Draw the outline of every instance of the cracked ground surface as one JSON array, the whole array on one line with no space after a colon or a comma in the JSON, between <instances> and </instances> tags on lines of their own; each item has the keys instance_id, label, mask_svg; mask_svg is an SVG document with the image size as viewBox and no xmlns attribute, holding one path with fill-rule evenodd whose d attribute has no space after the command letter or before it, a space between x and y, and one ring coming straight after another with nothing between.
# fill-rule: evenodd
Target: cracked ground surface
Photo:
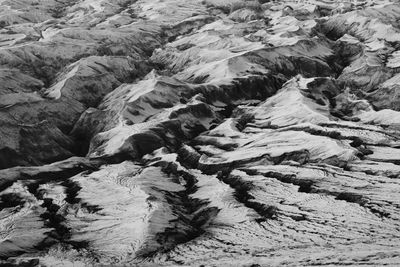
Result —
<instances>
[{"instance_id":1,"label":"cracked ground surface","mask_svg":"<svg viewBox=\"0 0 400 267\"><path fill-rule=\"evenodd\" d=\"M64 1L42 0L0 1L0 266L328 266L345 265L398 266L400 262L400 50L400 4L395 1L344 1L146 0L128 1L84 0Z\"/></svg>"}]
</instances>

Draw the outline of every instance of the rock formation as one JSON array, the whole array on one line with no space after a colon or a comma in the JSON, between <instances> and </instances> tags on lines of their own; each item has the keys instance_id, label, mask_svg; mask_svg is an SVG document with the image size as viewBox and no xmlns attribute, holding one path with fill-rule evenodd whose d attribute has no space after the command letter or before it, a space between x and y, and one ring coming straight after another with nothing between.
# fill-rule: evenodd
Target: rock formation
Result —
<instances>
[{"instance_id":1,"label":"rock formation","mask_svg":"<svg viewBox=\"0 0 400 267\"><path fill-rule=\"evenodd\" d=\"M0 0L0 266L273 266L348 265L397 266L400 262L400 4L393 0L363 1L293 0L271 1L239 0L47 0Z\"/></svg>"}]
</instances>

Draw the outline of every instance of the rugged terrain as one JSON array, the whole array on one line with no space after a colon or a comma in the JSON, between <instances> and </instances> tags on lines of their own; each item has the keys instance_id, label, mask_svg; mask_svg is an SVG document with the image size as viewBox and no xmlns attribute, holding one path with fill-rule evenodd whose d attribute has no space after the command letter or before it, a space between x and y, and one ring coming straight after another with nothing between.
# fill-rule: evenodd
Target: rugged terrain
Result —
<instances>
[{"instance_id":1,"label":"rugged terrain","mask_svg":"<svg viewBox=\"0 0 400 267\"><path fill-rule=\"evenodd\" d=\"M158 0L0 0L0 266L7 266L125 266L223 266L400 265L400 3L396 1L327 1Z\"/></svg>"}]
</instances>

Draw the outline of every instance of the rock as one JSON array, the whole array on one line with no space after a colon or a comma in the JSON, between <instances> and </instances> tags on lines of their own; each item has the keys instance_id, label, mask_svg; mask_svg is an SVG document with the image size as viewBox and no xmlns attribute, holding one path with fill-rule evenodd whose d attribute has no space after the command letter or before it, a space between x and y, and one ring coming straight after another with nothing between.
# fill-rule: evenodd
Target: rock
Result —
<instances>
[{"instance_id":1,"label":"rock","mask_svg":"<svg viewBox=\"0 0 400 267\"><path fill-rule=\"evenodd\" d=\"M258 13L256 11L243 8L245 9L240 9L233 12L229 15L229 18L235 21L242 22L246 22L258 19L259 17Z\"/></svg>"},{"instance_id":2,"label":"rock","mask_svg":"<svg viewBox=\"0 0 400 267\"><path fill-rule=\"evenodd\" d=\"M373 106L379 109L391 109L396 111L400 111L399 107L400 105L398 91L398 80L400 76L397 74L383 83L374 91L369 94L367 98Z\"/></svg>"},{"instance_id":3,"label":"rock","mask_svg":"<svg viewBox=\"0 0 400 267\"><path fill-rule=\"evenodd\" d=\"M84 104L89 107L97 106L101 99L108 93L120 85L122 81L134 80L142 70L138 70L133 59L126 57L104 57L92 56L78 61L67 67L66 72L56 79L55 84L41 93L45 98L59 99L62 95L76 100Z\"/></svg>"},{"instance_id":4,"label":"rock","mask_svg":"<svg viewBox=\"0 0 400 267\"><path fill-rule=\"evenodd\" d=\"M399 265L400 215L400 119L398 103L400 5L394 1L345 1L161 0L76 0L72 1L0 0L0 266L220 266Z\"/></svg>"}]
</instances>

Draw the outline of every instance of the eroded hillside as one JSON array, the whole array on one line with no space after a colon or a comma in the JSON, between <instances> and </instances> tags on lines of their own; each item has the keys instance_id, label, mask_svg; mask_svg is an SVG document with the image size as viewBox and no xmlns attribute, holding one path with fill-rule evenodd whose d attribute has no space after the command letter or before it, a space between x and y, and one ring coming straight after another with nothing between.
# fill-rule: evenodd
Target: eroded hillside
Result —
<instances>
[{"instance_id":1,"label":"eroded hillside","mask_svg":"<svg viewBox=\"0 0 400 267\"><path fill-rule=\"evenodd\" d=\"M150 266L221 266L400 265L400 4L396 1L327 1L163 0L61 0L0 0L0 258L4 266L91 266L95 265Z\"/></svg>"}]
</instances>

